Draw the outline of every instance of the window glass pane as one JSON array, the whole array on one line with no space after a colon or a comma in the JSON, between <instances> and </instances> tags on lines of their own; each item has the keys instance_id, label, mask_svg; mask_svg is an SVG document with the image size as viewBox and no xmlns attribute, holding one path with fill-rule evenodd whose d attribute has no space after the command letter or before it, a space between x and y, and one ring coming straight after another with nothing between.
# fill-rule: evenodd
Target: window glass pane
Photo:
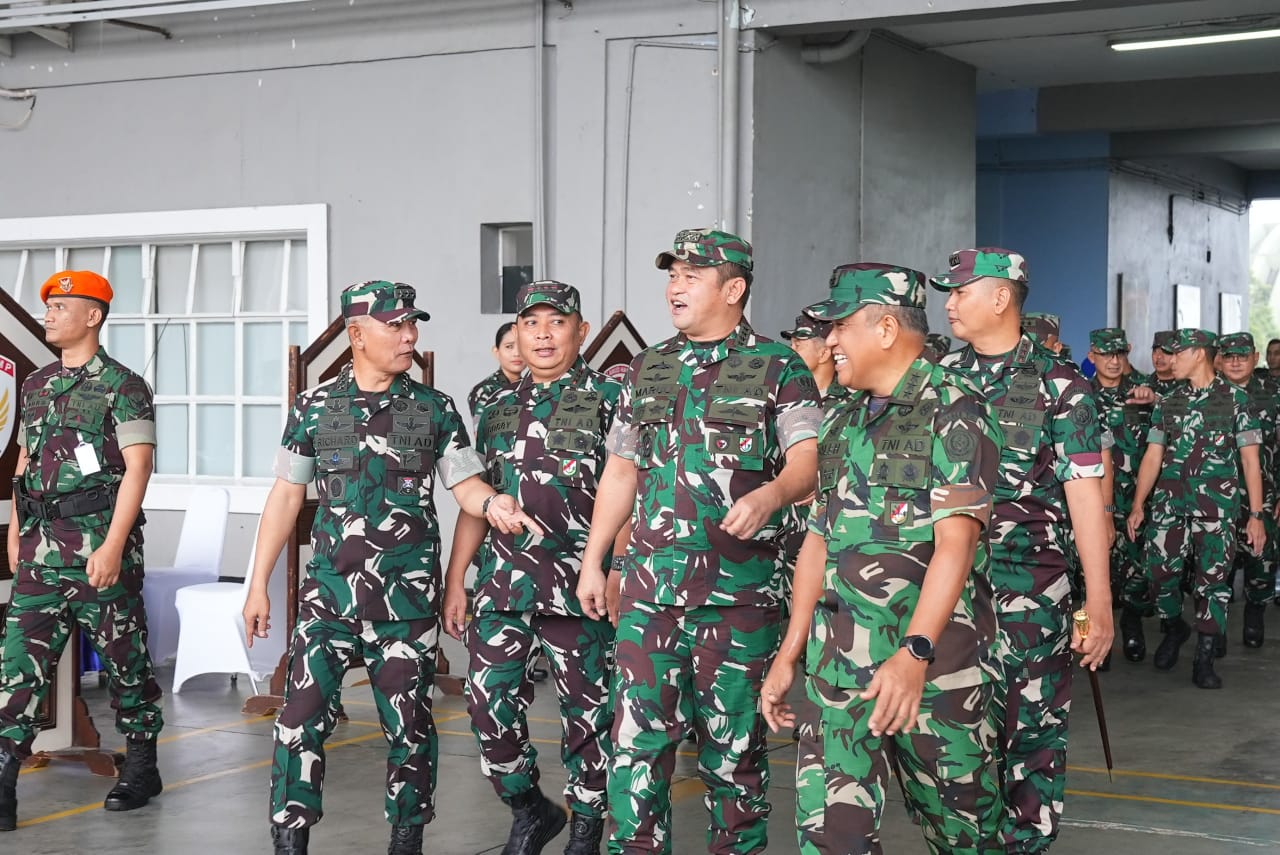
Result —
<instances>
[{"instance_id":1,"label":"window glass pane","mask_svg":"<svg viewBox=\"0 0 1280 855\"><path fill-rule=\"evenodd\" d=\"M279 311L283 272L283 241L254 241L245 243L244 249L242 309L246 312L261 313Z\"/></svg>"},{"instance_id":2,"label":"window glass pane","mask_svg":"<svg viewBox=\"0 0 1280 855\"><path fill-rule=\"evenodd\" d=\"M156 406L157 429L156 472L160 474L188 474L188 407L184 404L161 404Z\"/></svg>"},{"instance_id":3,"label":"window glass pane","mask_svg":"<svg viewBox=\"0 0 1280 855\"><path fill-rule=\"evenodd\" d=\"M29 251L22 289L22 304L37 320L44 317L44 306L40 298L39 291L44 282L55 272L54 267L55 256L53 248Z\"/></svg>"},{"instance_id":4,"label":"window glass pane","mask_svg":"<svg viewBox=\"0 0 1280 855\"><path fill-rule=\"evenodd\" d=\"M200 245L198 258L194 297L194 311L198 313L217 313L230 314L232 310L233 287L231 253L231 243Z\"/></svg>"},{"instance_id":5,"label":"window glass pane","mask_svg":"<svg viewBox=\"0 0 1280 855\"><path fill-rule=\"evenodd\" d=\"M156 326L156 357L155 361L156 393L160 395L187 395L189 370L188 365L188 356L190 344L190 329L188 324L166 322Z\"/></svg>"},{"instance_id":6,"label":"window glass pane","mask_svg":"<svg viewBox=\"0 0 1280 855\"><path fill-rule=\"evenodd\" d=\"M288 311L304 311L307 307L307 244L305 240L292 240L290 247L290 261L287 306Z\"/></svg>"},{"instance_id":7,"label":"window glass pane","mask_svg":"<svg viewBox=\"0 0 1280 855\"><path fill-rule=\"evenodd\" d=\"M187 310L187 294L189 285L192 245L158 246L156 260L156 304L155 311L160 314L185 314Z\"/></svg>"},{"instance_id":8,"label":"window glass pane","mask_svg":"<svg viewBox=\"0 0 1280 855\"><path fill-rule=\"evenodd\" d=\"M142 324L111 321L106 326L108 341L107 348L111 356L139 374L144 374L145 360L145 329Z\"/></svg>"},{"instance_id":9,"label":"window glass pane","mask_svg":"<svg viewBox=\"0 0 1280 855\"><path fill-rule=\"evenodd\" d=\"M12 296L16 293L17 275L22 253L19 249L10 251L0 251L0 288Z\"/></svg>"},{"instance_id":10,"label":"window glass pane","mask_svg":"<svg viewBox=\"0 0 1280 855\"><path fill-rule=\"evenodd\" d=\"M273 464L277 447L279 447L284 425L284 417L281 407L274 405L245 405L243 409L243 475L253 477L271 477L273 473Z\"/></svg>"},{"instance_id":11,"label":"window glass pane","mask_svg":"<svg viewBox=\"0 0 1280 855\"><path fill-rule=\"evenodd\" d=\"M198 375L196 393L202 395L234 395L235 370L234 323L212 323L207 321L198 324L197 335L199 344L198 355Z\"/></svg>"},{"instance_id":12,"label":"window glass pane","mask_svg":"<svg viewBox=\"0 0 1280 855\"><path fill-rule=\"evenodd\" d=\"M142 305L144 290L141 246L117 246L112 247L108 277L113 288L112 312L117 313L140 313L143 309Z\"/></svg>"},{"instance_id":13,"label":"window glass pane","mask_svg":"<svg viewBox=\"0 0 1280 855\"><path fill-rule=\"evenodd\" d=\"M197 405L197 458L196 475L230 476L234 474L234 406L227 404Z\"/></svg>"},{"instance_id":14,"label":"window glass pane","mask_svg":"<svg viewBox=\"0 0 1280 855\"><path fill-rule=\"evenodd\" d=\"M86 270L105 275L105 249L101 247L79 247L67 249L66 269L73 270Z\"/></svg>"},{"instance_id":15,"label":"window glass pane","mask_svg":"<svg viewBox=\"0 0 1280 855\"><path fill-rule=\"evenodd\" d=\"M283 392L284 354L284 345L282 341L282 325L278 323L264 324L245 324L243 342L244 367L243 390L244 395L265 396L281 396Z\"/></svg>"},{"instance_id":16,"label":"window glass pane","mask_svg":"<svg viewBox=\"0 0 1280 855\"><path fill-rule=\"evenodd\" d=\"M307 335L307 324L304 322L291 322L289 325L289 339L288 344L295 345L304 348L311 343Z\"/></svg>"}]
</instances>

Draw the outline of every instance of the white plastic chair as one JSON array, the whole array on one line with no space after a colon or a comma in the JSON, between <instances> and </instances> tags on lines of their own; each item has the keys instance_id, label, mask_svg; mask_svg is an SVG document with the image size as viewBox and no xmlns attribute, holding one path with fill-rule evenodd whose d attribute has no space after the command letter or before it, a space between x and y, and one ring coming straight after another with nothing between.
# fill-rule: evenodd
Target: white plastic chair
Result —
<instances>
[{"instance_id":1,"label":"white plastic chair","mask_svg":"<svg viewBox=\"0 0 1280 855\"><path fill-rule=\"evenodd\" d=\"M252 579L257 539L257 532L243 583L217 582L184 587L177 592L176 605L180 626L172 692L179 693L184 683L192 677L208 673L248 674L255 695L258 681L272 673L284 652L287 639L285 615L287 574L285 568L285 549L276 557L267 591L271 602L269 638L256 638L250 651L245 642L245 626L242 613Z\"/></svg>"},{"instance_id":2,"label":"white plastic chair","mask_svg":"<svg viewBox=\"0 0 1280 855\"><path fill-rule=\"evenodd\" d=\"M173 565L168 567L146 567L143 588L144 601L148 620L148 647L153 663L159 664L173 658L176 653L178 637L178 618L175 606L176 593L181 587L208 582L216 582L219 577L229 513L229 492L223 487L202 486L192 489L183 521Z\"/></svg>"}]
</instances>

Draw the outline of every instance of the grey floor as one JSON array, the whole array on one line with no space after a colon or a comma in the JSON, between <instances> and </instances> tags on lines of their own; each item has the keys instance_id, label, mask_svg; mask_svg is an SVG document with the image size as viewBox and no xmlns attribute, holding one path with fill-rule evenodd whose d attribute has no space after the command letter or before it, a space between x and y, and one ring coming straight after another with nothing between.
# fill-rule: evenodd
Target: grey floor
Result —
<instances>
[{"instance_id":1,"label":"grey floor","mask_svg":"<svg viewBox=\"0 0 1280 855\"><path fill-rule=\"evenodd\" d=\"M1068 855L1280 852L1280 620L1274 607L1267 612L1271 640L1262 650L1243 650L1238 641L1239 605L1232 610L1231 650L1219 669L1226 687L1218 692L1198 690L1190 684L1189 644L1175 671L1165 673L1119 660L1102 678L1116 767L1114 781L1107 778L1087 677L1076 680L1065 825L1053 852ZM166 696L167 725L159 755L166 791L147 807L132 813L105 813L99 805L111 782L93 776L80 764L61 762L22 773L19 784L20 829L0 836L0 853L196 853L269 852L266 811L271 719L243 717L238 710L251 689L243 676L234 687L226 676L208 675L191 680L180 695ZM382 818L383 742L367 687L353 686L343 693L350 718L331 739L324 820L313 832L312 853L373 853L385 851L387 828ZM510 818L480 774L462 698L445 696L436 700L441 741L437 820L428 828L424 852L451 855L500 852ZM774 743L770 853L794 853L794 747L781 738ZM680 758L675 789L675 853L703 852L704 815L693 757L686 752ZM555 793L565 781L558 759L556 712L549 688L541 685L532 711L534 733L543 756L543 789ZM926 853L896 794L885 811L883 846L888 853ZM104 692L89 680L84 691L107 747L120 748ZM465 661L457 644L447 639L446 650L455 664ZM560 853L564 835L543 851ZM161 668L162 682L171 678L171 668Z\"/></svg>"}]
</instances>

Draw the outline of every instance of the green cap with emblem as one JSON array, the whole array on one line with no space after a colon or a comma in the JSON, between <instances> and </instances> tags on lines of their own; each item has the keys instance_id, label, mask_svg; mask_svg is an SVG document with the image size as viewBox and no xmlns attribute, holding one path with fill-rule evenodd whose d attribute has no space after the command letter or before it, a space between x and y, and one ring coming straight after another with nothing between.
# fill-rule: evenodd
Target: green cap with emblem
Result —
<instances>
[{"instance_id":1,"label":"green cap with emblem","mask_svg":"<svg viewBox=\"0 0 1280 855\"><path fill-rule=\"evenodd\" d=\"M788 340L826 339L834 325L828 321L819 321L803 313L796 317L793 329L780 331L781 337Z\"/></svg>"},{"instance_id":2,"label":"green cap with emblem","mask_svg":"<svg viewBox=\"0 0 1280 855\"><path fill-rule=\"evenodd\" d=\"M925 308L925 274L908 268L889 264L864 262L838 266L833 270L830 280L830 294L828 299L806 307L805 313L818 320L834 321L849 316L865 305L884 305L911 308Z\"/></svg>"},{"instance_id":3,"label":"green cap with emblem","mask_svg":"<svg viewBox=\"0 0 1280 855\"><path fill-rule=\"evenodd\" d=\"M358 316L368 316L385 323L396 323L411 319L429 320L429 313L415 307L416 291L412 286L402 283L379 280L373 280L352 285L341 291L340 300L343 318L349 321Z\"/></svg>"},{"instance_id":4,"label":"green cap with emblem","mask_svg":"<svg viewBox=\"0 0 1280 855\"><path fill-rule=\"evenodd\" d=\"M1174 343L1176 336L1176 330L1164 330L1154 333L1152 343L1152 350L1158 349L1170 353L1174 352Z\"/></svg>"},{"instance_id":5,"label":"green cap with emblem","mask_svg":"<svg viewBox=\"0 0 1280 855\"><path fill-rule=\"evenodd\" d=\"M1090 345L1098 354L1128 353L1130 349L1125 330L1118 328L1103 328L1092 330L1090 334Z\"/></svg>"},{"instance_id":6,"label":"green cap with emblem","mask_svg":"<svg viewBox=\"0 0 1280 855\"><path fill-rule=\"evenodd\" d=\"M751 244L737 235L708 228L682 230L674 236L672 249L658 254L655 263L659 269L668 269L676 260L696 266L716 266L726 263L736 264L746 272L751 272L753 265Z\"/></svg>"},{"instance_id":7,"label":"green cap with emblem","mask_svg":"<svg viewBox=\"0 0 1280 855\"><path fill-rule=\"evenodd\" d=\"M1249 332L1237 332L1221 336L1218 342L1219 352L1225 355L1242 355L1247 356L1253 354L1256 349L1253 337Z\"/></svg>"},{"instance_id":8,"label":"green cap with emblem","mask_svg":"<svg viewBox=\"0 0 1280 855\"><path fill-rule=\"evenodd\" d=\"M522 314L537 305L544 304L551 306L563 314L581 314L579 291L574 286L554 280L540 280L525 285L520 288L517 295L517 314Z\"/></svg>"},{"instance_id":9,"label":"green cap with emblem","mask_svg":"<svg viewBox=\"0 0 1280 855\"><path fill-rule=\"evenodd\" d=\"M959 250L950 256L948 273L930 277L930 283L939 290L948 290L966 285L985 277L999 278L1024 283L1028 283L1028 268L1025 258L1020 254L1003 248L986 247Z\"/></svg>"},{"instance_id":10,"label":"green cap with emblem","mask_svg":"<svg viewBox=\"0 0 1280 855\"><path fill-rule=\"evenodd\" d=\"M1172 352L1176 353L1182 351L1193 348L1216 347L1218 342L1217 335L1208 330L1192 328L1181 328L1175 331L1175 338L1172 344Z\"/></svg>"},{"instance_id":11,"label":"green cap with emblem","mask_svg":"<svg viewBox=\"0 0 1280 855\"><path fill-rule=\"evenodd\" d=\"M1049 336L1060 337L1060 320L1057 315L1043 312L1029 312L1022 315L1021 320L1021 330L1033 338L1037 343L1044 344Z\"/></svg>"}]
</instances>

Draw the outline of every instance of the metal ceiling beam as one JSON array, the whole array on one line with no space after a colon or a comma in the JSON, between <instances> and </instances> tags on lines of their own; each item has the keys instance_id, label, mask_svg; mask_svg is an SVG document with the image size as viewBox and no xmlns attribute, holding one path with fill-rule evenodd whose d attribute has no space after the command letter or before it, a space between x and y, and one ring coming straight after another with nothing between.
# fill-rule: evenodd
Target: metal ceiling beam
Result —
<instances>
[{"instance_id":1,"label":"metal ceiling beam","mask_svg":"<svg viewBox=\"0 0 1280 855\"><path fill-rule=\"evenodd\" d=\"M72 35L69 26L62 27L32 27L30 32L51 43L68 51L73 49Z\"/></svg>"},{"instance_id":2,"label":"metal ceiling beam","mask_svg":"<svg viewBox=\"0 0 1280 855\"><path fill-rule=\"evenodd\" d=\"M311 0L86 0L73 5L63 4L41 11L29 6L0 6L0 30L26 30L35 28L117 18L133 18L280 5L315 1Z\"/></svg>"}]
</instances>

